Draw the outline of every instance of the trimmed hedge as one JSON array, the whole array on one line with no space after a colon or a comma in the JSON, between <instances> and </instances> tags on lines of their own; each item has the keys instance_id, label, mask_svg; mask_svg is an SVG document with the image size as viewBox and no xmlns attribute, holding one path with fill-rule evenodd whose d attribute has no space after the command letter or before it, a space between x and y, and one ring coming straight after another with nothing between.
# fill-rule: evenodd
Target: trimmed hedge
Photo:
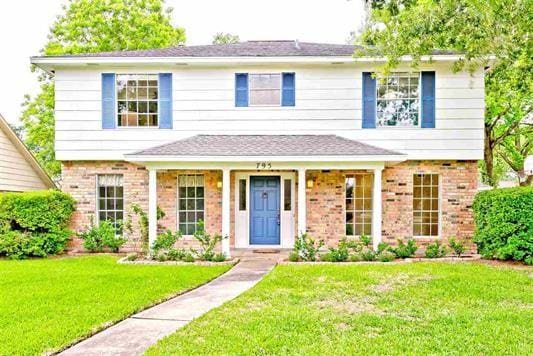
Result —
<instances>
[{"instance_id":1,"label":"trimmed hedge","mask_svg":"<svg viewBox=\"0 0 533 356\"><path fill-rule=\"evenodd\" d=\"M67 228L75 208L75 202L68 194L53 190L41 191L17 193L0 193L0 254L11 258L18 259L33 256L44 257L51 254L56 254L63 251L72 232Z\"/></svg>"},{"instance_id":2,"label":"trimmed hedge","mask_svg":"<svg viewBox=\"0 0 533 356\"><path fill-rule=\"evenodd\" d=\"M476 195L473 206L476 226L474 240L478 247L479 253L485 257L498 259L523 261L528 264L533 264L533 187L518 187L514 188L497 189L481 192Z\"/></svg>"}]
</instances>

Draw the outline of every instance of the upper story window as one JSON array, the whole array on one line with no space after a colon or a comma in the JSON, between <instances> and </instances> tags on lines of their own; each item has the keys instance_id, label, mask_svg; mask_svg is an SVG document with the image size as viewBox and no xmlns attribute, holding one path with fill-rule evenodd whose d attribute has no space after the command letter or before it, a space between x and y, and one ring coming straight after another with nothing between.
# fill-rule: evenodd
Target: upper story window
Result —
<instances>
[{"instance_id":1,"label":"upper story window","mask_svg":"<svg viewBox=\"0 0 533 356\"><path fill-rule=\"evenodd\" d=\"M116 79L117 101L118 127L158 127L158 96L159 98L158 78L158 74L117 74Z\"/></svg>"},{"instance_id":2,"label":"upper story window","mask_svg":"<svg viewBox=\"0 0 533 356\"><path fill-rule=\"evenodd\" d=\"M249 74L249 94L250 106L281 106L281 73L275 74Z\"/></svg>"},{"instance_id":3,"label":"upper story window","mask_svg":"<svg viewBox=\"0 0 533 356\"><path fill-rule=\"evenodd\" d=\"M377 109L376 122L378 127L389 126L418 127L420 114L420 73L398 72L400 73L392 73L388 76L384 78L377 78L376 84L377 92Z\"/></svg>"}]
</instances>

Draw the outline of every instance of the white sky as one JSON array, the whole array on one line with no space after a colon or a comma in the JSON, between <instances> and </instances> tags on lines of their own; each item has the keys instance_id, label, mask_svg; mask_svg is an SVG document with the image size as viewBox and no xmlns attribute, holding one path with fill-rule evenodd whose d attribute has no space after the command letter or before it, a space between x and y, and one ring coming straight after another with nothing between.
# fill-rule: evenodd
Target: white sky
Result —
<instances>
[{"instance_id":1,"label":"white sky","mask_svg":"<svg viewBox=\"0 0 533 356\"><path fill-rule=\"evenodd\" d=\"M297 39L301 41L336 43L345 43L350 32L358 28L363 17L363 0L166 0L167 5L174 7L173 24L186 28L187 44L206 44L211 42L213 35L217 32L228 32L239 35L241 40L282 39ZM5 0L0 2L0 63L3 70L2 83L0 87L0 112L9 122L17 123L21 112L21 105L25 93L35 94L38 88L36 74L30 71L29 56L37 55L47 40L48 30L61 10L61 5L67 3L67 0Z\"/></svg>"}]
</instances>

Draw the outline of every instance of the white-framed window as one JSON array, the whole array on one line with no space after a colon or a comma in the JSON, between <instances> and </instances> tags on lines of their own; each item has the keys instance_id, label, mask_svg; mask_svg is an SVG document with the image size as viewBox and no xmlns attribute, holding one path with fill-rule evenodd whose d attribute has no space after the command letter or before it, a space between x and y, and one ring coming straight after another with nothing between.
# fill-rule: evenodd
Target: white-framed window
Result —
<instances>
[{"instance_id":1,"label":"white-framed window","mask_svg":"<svg viewBox=\"0 0 533 356\"><path fill-rule=\"evenodd\" d=\"M122 234L122 224L124 217L124 200L123 179L123 175L117 174L98 174L96 178L97 180L97 212L98 222L107 220L113 223L118 234Z\"/></svg>"},{"instance_id":2,"label":"white-framed window","mask_svg":"<svg viewBox=\"0 0 533 356\"><path fill-rule=\"evenodd\" d=\"M392 73L386 77L377 78L376 82L377 92L377 116L377 127L401 126L399 127L418 127L420 120L420 72L398 72Z\"/></svg>"},{"instance_id":3,"label":"white-framed window","mask_svg":"<svg viewBox=\"0 0 533 356\"><path fill-rule=\"evenodd\" d=\"M370 173L356 173L354 174L347 174L345 180L346 204L345 202L346 225L346 236L352 236L371 235L372 231L373 179L373 175Z\"/></svg>"},{"instance_id":4,"label":"white-framed window","mask_svg":"<svg viewBox=\"0 0 533 356\"><path fill-rule=\"evenodd\" d=\"M281 73L269 73L265 74L249 74L249 106L281 106L281 85L282 81L281 77Z\"/></svg>"},{"instance_id":5,"label":"white-framed window","mask_svg":"<svg viewBox=\"0 0 533 356\"><path fill-rule=\"evenodd\" d=\"M191 235L195 233L198 221L204 221L205 207L205 200L204 175L200 174L180 174L178 177L178 222L179 230L185 235Z\"/></svg>"},{"instance_id":6,"label":"white-framed window","mask_svg":"<svg viewBox=\"0 0 533 356\"><path fill-rule=\"evenodd\" d=\"M117 106L117 123L118 127L158 127L158 96L159 92L158 85L158 74L116 74Z\"/></svg>"},{"instance_id":7,"label":"white-framed window","mask_svg":"<svg viewBox=\"0 0 533 356\"><path fill-rule=\"evenodd\" d=\"M419 237L437 237L439 234L439 215L440 211L439 196L439 174L415 174L413 178L413 235Z\"/></svg>"}]
</instances>

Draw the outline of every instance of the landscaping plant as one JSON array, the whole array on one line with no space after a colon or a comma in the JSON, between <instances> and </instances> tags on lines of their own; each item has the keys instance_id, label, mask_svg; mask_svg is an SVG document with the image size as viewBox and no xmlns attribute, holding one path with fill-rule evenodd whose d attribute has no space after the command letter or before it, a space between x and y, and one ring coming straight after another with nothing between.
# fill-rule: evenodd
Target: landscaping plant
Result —
<instances>
[{"instance_id":1,"label":"landscaping plant","mask_svg":"<svg viewBox=\"0 0 533 356\"><path fill-rule=\"evenodd\" d=\"M349 248L350 245L346 238L340 240L337 248L329 247L329 252L319 257L321 261L332 262L343 262L347 261L350 255Z\"/></svg>"},{"instance_id":2,"label":"landscaping plant","mask_svg":"<svg viewBox=\"0 0 533 356\"><path fill-rule=\"evenodd\" d=\"M464 244L458 241L453 237L449 239L448 243L450 248L452 249L456 256L461 257L461 256L464 252L465 248L464 249Z\"/></svg>"},{"instance_id":3,"label":"landscaping plant","mask_svg":"<svg viewBox=\"0 0 533 356\"><path fill-rule=\"evenodd\" d=\"M474 200L473 207L476 226L474 237L474 241L477 245L479 253L484 257L498 259L523 261L527 264L533 264L533 186L489 190L478 193Z\"/></svg>"},{"instance_id":4,"label":"landscaping plant","mask_svg":"<svg viewBox=\"0 0 533 356\"><path fill-rule=\"evenodd\" d=\"M108 248L113 252L118 252L120 248L126 243L126 238L121 235L117 234L117 229L120 230L111 221L105 220L98 223L100 224L95 224L93 219L91 216L91 225L84 231L77 235L84 241L83 244L84 248L91 252L102 252L104 248ZM120 222L116 223L120 225Z\"/></svg>"},{"instance_id":5,"label":"landscaping plant","mask_svg":"<svg viewBox=\"0 0 533 356\"><path fill-rule=\"evenodd\" d=\"M399 258L406 258L413 257L417 250L416 242L412 239L409 239L406 244L400 239L397 240L398 243L396 247L391 247L391 251Z\"/></svg>"},{"instance_id":6,"label":"landscaping plant","mask_svg":"<svg viewBox=\"0 0 533 356\"><path fill-rule=\"evenodd\" d=\"M132 214L137 215L138 226L140 235L141 245L141 251L146 255L148 254L149 246L149 231L148 226L149 222L147 213L141 208L139 204L135 203L130 206L131 211L128 215L128 217L124 223L124 228L129 234L133 233L132 220ZM158 221L166 215L164 211L157 205L157 219Z\"/></svg>"},{"instance_id":7,"label":"landscaping plant","mask_svg":"<svg viewBox=\"0 0 533 356\"><path fill-rule=\"evenodd\" d=\"M296 240L294 245L293 252L296 253L299 258L304 261L316 261L318 252L323 245L324 247L324 240L316 240L310 237L307 233L303 233L296 237Z\"/></svg>"},{"instance_id":8,"label":"landscaping plant","mask_svg":"<svg viewBox=\"0 0 533 356\"><path fill-rule=\"evenodd\" d=\"M223 237L219 234L211 235L206 233L205 228L205 223L201 219L197 224L197 228L193 235L195 239L199 242L201 246L199 250L193 250L200 260L207 261L213 261L216 255L214 251L217 244L227 237Z\"/></svg>"},{"instance_id":9,"label":"landscaping plant","mask_svg":"<svg viewBox=\"0 0 533 356\"><path fill-rule=\"evenodd\" d=\"M428 245L425 252L425 257L430 258L438 258L446 256L447 252L447 251L446 247L442 245L440 241L436 240L433 244Z\"/></svg>"},{"instance_id":10,"label":"landscaping plant","mask_svg":"<svg viewBox=\"0 0 533 356\"><path fill-rule=\"evenodd\" d=\"M6 256L16 260L28 257L42 257L63 252L72 233L68 228L71 216L74 210L74 201L68 194L53 190L41 191L18 193L0 193L0 256Z\"/></svg>"}]
</instances>

